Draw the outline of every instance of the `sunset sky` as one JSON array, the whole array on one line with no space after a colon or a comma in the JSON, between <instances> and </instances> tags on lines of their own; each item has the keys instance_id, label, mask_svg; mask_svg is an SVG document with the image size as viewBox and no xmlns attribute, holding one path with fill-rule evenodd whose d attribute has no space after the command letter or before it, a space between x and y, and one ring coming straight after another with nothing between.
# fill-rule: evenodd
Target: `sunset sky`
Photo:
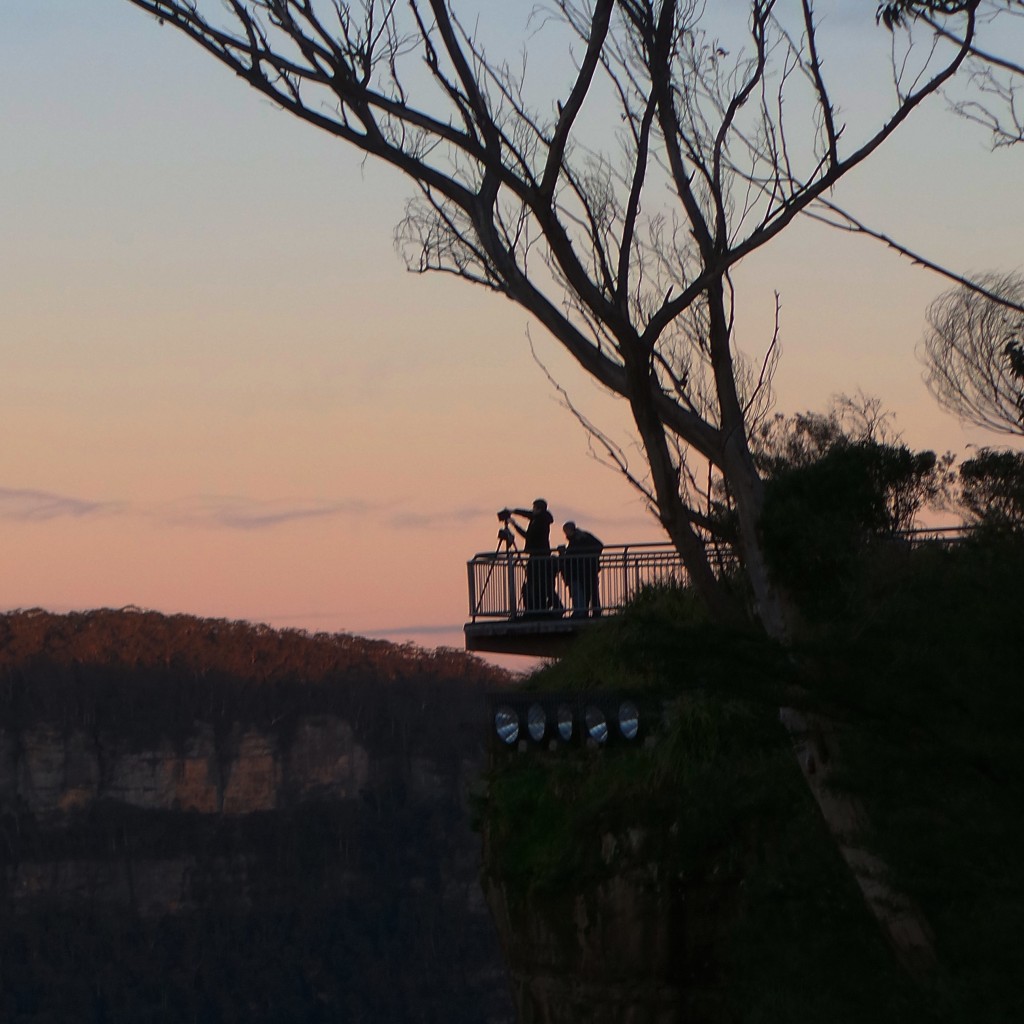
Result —
<instances>
[{"instance_id":1,"label":"sunset sky","mask_svg":"<svg viewBox=\"0 0 1024 1024\"><path fill-rule=\"evenodd\" d=\"M407 274L391 240L410 189L399 177L278 111L179 35L119 0L18 0L5 4L0 53L0 608L81 609L122 605L459 646L466 613L466 559L495 545L495 509L545 496L558 522L571 517L609 543L663 538L625 481L588 457L586 436L560 404L529 346L594 418L613 426L623 420L519 308L458 281ZM776 384L779 412L824 408L836 392L863 391L884 399L909 445L965 453L970 443L1000 443L945 416L926 392L915 355L928 302L950 285L876 245L807 222L744 265L739 274L740 342L756 353L766 340L776 289L782 298L782 361ZM860 217L937 260L964 271L1020 270L1024 261L1024 147L991 152L985 132L952 118L938 101L836 193ZM840 74L879 46L873 3L835 3L847 49L832 56Z\"/></svg>"}]
</instances>

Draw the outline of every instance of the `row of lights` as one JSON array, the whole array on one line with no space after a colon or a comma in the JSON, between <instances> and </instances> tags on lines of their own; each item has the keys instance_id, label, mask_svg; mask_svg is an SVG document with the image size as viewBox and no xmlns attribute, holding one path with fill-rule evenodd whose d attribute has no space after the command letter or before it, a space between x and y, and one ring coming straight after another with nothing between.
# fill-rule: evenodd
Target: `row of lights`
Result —
<instances>
[{"instance_id":1,"label":"row of lights","mask_svg":"<svg viewBox=\"0 0 1024 1024\"><path fill-rule=\"evenodd\" d=\"M568 703L560 704L555 712L554 721L549 724L547 713L541 703L534 703L528 707L526 718L526 732L532 742L539 743L548 735L555 733L562 742L572 742L576 726L573 710ZM509 746L513 745L520 739L521 725L519 714L510 705L502 705L495 710L494 719L495 731L500 741ZM584 708L582 725L587 737L598 745L605 744L609 740L610 728L607 716L598 706L590 704ZM620 703L615 718L619 736L628 741L636 740L639 733L639 712L633 701L625 700Z\"/></svg>"}]
</instances>

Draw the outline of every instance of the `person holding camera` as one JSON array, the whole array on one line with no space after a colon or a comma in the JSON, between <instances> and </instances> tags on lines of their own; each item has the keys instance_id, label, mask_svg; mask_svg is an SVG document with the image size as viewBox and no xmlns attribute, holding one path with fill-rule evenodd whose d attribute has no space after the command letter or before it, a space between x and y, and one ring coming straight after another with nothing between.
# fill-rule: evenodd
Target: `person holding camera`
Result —
<instances>
[{"instance_id":1,"label":"person holding camera","mask_svg":"<svg viewBox=\"0 0 1024 1024\"><path fill-rule=\"evenodd\" d=\"M507 527L511 526L523 539L525 552L527 556L526 577L523 588L523 601L526 612L561 611L561 603L555 592L554 585L555 579L554 566L551 560L550 528L554 521L544 499L537 498L529 509L502 509L497 516ZM515 520L516 516L525 517L529 520L524 528Z\"/></svg>"}]
</instances>

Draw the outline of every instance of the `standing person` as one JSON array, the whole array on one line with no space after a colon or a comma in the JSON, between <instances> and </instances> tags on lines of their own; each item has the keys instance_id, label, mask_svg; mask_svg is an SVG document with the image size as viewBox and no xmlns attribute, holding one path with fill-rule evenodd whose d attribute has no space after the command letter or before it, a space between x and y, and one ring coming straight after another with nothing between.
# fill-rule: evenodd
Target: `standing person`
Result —
<instances>
[{"instance_id":1,"label":"standing person","mask_svg":"<svg viewBox=\"0 0 1024 1024\"><path fill-rule=\"evenodd\" d=\"M578 528L574 521L568 521L562 527L568 544L559 547L560 568L569 588L573 618L597 617L601 615L599 584L600 555L604 545L594 534Z\"/></svg>"},{"instance_id":2,"label":"standing person","mask_svg":"<svg viewBox=\"0 0 1024 1024\"><path fill-rule=\"evenodd\" d=\"M509 523L524 540L524 550L528 557L526 568L526 578L523 589L524 604L526 612L534 612L552 609L561 610L561 605L554 590L554 568L551 561L550 528L554 521L544 499L538 498L533 503L531 509L507 509ZM527 516L530 520L524 529L512 516Z\"/></svg>"}]
</instances>

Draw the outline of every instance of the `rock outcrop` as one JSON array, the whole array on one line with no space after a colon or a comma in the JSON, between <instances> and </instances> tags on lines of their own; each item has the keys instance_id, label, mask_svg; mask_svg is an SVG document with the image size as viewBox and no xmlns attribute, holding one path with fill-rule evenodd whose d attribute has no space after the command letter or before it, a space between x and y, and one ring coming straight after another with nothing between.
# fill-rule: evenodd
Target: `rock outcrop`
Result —
<instances>
[{"instance_id":1,"label":"rock outcrop","mask_svg":"<svg viewBox=\"0 0 1024 1024\"><path fill-rule=\"evenodd\" d=\"M501 955L479 881L480 839L470 826L470 793L483 768L485 689L502 684L502 675L454 651L440 655L345 637L314 637L130 611L71 616L23 613L0 617L0 1019L7 1021L152 1020L509 1022L513 1017Z\"/></svg>"},{"instance_id":2,"label":"rock outcrop","mask_svg":"<svg viewBox=\"0 0 1024 1024\"><path fill-rule=\"evenodd\" d=\"M65 732L48 723L38 723L18 733L0 728L0 807L17 808L42 821L55 822L64 814L107 800L139 809L233 815L280 810L309 800L354 800L372 783L369 752L359 744L349 721L325 715L300 717L286 739L251 728L233 727L227 735L219 739L210 723L196 722L194 733L179 744L166 740L151 749L137 750L112 733ZM418 771L411 772L419 799L438 797L427 760L419 759Z\"/></svg>"}]
</instances>

